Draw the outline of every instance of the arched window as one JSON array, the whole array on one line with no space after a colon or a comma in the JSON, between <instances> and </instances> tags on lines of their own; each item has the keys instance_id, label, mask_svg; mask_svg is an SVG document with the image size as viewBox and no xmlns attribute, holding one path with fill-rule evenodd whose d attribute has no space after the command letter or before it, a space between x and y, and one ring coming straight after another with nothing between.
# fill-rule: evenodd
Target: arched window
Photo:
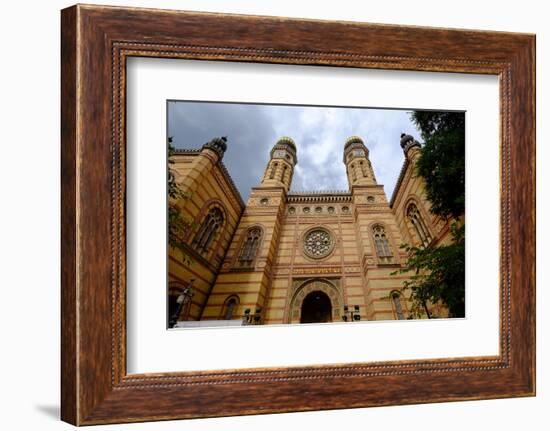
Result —
<instances>
[{"instance_id":1,"label":"arched window","mask_svg":"<svg viewBox=\"0 0 550 431\"><path fill-rule=\"evenodd\" d=\"M375 244L377 256L382 263L393 263L393 255L384 227L380 225L375 225L373 228L373 236Z\"/></svg>"},{"instance_id":2,"label":"arched window","mask_svg":"<svg viewBox=\"0 0 550 431\"><path fill-rule=\"evenodd\" d=\"M363 162L363 161L360 162L360 166L362 173L363 177L368 177L368 173L364 163Z\"/></svg>"},{"instance_id":3,"label":"arched window","mask_svg":"<svg viewBox=\"0 0 550 431\"><path fill-rule=\"evenodd\" d=\"M431 241L431 236L425 224L417 207L415 203L410 203L407 208L407 217L411 223L422 245L427 246Z\"/></svg>"},{"instance_id":4,"label":"arched window","mask_svg":"<svg viewBox=\"0 0 550 431\"><path fill-rule=\"evenodd\" d=\"M212 242L216 236L222 225L224 220L222 212L219 208L215 207L209 211L193 241L193 247L200 253L207 253Z\"/></svg>"},{"instance_id":5,"label":"arched window","mask_svg":"<svg viewBox=\"0 0 550 431\"><path fill-rule=\"evenodd\" d=\"M405 319L402 307L401 300L401 295L397 292L391 292L391 297L393 304L394 309L398 320L403 320Z\"/></svg>"},{"instance_id":6,"label":"arched window","mask_svg":"<svg viewBox=\"0 0 550 431\"><path fill-rule=\"evenodd\" d=\"M243 243L239 257L239 265L248 267L252 266L258 250L260 241L262 237L262 229L258 227L251 227L247 232L245 240Z\"/></svg>"},{"instance_id":7,"label":"arched window","mask_svg":"<svg viewBox=\"0 0 550 431\"><path fill-rule=\"evenodd\" d=\"M231 320L239 303L238 297L236 296L230 296L230 297L226 299L224 308L223 317L224 320Z\"/></svg>"},{"instance_id":8,"label":"arched window","mask_svg":"<svg viewBox=\"0 0 550 431\"><path fill-rule=\"evenodd\" d=\"M281 176L281 182L283 182L284 184L286 175L287 170L287 166L285 165L284 164Z\"/></svg>"},{"instance_id":9,"label":"arched window","mask_svg":"<svg viewBox=\"0 0 550 431\"><path fill-rule=\"evenodd\" d=\"M355 169L355 165L353 164L351 165L352 175L352 179L354 182L357 178Z\"/></svg>"},{"instance_id":10,"label":"arched window","mask_svg":"<svg viewBox=\"0 0 550 431\"><path fill-rule=\"evenodd\" d=\"M272 164L272 166L269 178L272 179L275 177L276 169L277 171L278 163L276 162Z\"/></svg>"}]
</instances>

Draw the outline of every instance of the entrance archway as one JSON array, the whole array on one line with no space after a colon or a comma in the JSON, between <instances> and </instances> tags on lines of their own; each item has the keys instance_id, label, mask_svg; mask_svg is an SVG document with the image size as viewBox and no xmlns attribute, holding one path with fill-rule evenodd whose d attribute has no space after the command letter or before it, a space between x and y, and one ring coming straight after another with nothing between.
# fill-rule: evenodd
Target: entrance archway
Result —
<instances>
[{"instance_id":1,"label":"entrance archway","mask_svg":"<svg viewBox=\"0 0 550 431\"><path fill-rule=\"evenodd\" d=\"M341 309L343 302L342 292L339 286L339 280L335 278L330 280L317 278L311 279L299 279L294 281L295 288L292 294L287 313L286 322L293 324L307 323L305 321L320 322L319 317L315 320L310 316L302 318L302 313L308 310L308 306L302 306L311 293L316 293L319 297L319 307L323 310L330 309L328 317L323 321L332 322L339 322L342 318L341 313ZM321 301L326 299L324 307ZM312 303L311 308L316 309Z\"/></svg>"},{"instance_id":2,"label":"entrance archway","mask_svg":"<svg viewBox=\"0 0 550 431\"><path fill-rule=\"evenodd\" d=\"M306 296L302 302L300 323L321 323L332 322L332 304L328 295L321 291L313 291Z\"/></svg>"}]
</instances>

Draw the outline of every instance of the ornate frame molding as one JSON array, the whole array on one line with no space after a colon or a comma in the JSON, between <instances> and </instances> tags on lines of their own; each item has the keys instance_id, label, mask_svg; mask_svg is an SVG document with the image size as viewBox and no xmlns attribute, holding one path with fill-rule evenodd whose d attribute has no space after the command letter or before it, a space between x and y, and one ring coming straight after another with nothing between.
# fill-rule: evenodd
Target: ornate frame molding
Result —
<instances>
[{"instance_id":1,"label":"ornate frame molding","mask_svg":"<svg viewBox=\"0 0 550 431\"><path fill-rule=\"evenodd\" d=\"M357 407L535 395L535 107L535 39L534 35L355 23L77 5L62 11L62 340L62 420L78 425ZM500 354L496 356L276 368L148 374L126 374L125 269L125 142L126 59L133 56L309 65L324 65L381 69L494 74L500 77L501 135L501 203ZM251 389L264 392L264 397L247 397ZM336 387L340 397L332 396Z\"/></svg>"}]
</instances>

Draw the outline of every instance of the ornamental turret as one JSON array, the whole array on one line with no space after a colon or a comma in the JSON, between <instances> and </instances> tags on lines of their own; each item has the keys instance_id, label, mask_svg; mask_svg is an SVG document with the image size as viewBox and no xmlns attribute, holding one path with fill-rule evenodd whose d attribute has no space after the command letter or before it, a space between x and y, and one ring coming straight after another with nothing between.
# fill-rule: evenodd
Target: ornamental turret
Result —
<instances>
[{"instance_id":1,"label":"ornamental turret","mask_svg":"<svg viewBox=\"0 0 550 431\"><path fill-rule=\"evenodd\" d=\"M210 150L218 156L218 160L222 159L224 154L227 149L227 137L221 137L219 138L214 138L210 141L204 144L202 148L202 152L205 152L205 150Z\"/></svg>"},{"instance_id":2,"label":"ornamental turret","mask_svg":"<svg viewBox=\"0 0 550 431\"><path fill-rule=\"evenodd\" d=\"M282 187L287 191L290 189L294 168L297 163L297 157L296 146L293 140L288 137L281 137L274 145L270 153L270 159L262 180L261 183L261 187Z\"/></svg>"},{"instance_id":3,"label":"ornamental turret","mask_svg":"<svg viewBox=\"0 0 550 431\"><path fill-rule=\"evenodd\" d=\"M356 136L351 136L346 141L344 148L344 158L343 160L346 166L348 182L350 189L354 186L367 186L376 185L376 179L369 158L369 151L360 137Z\"/></svg>"},{"instance_id":4,"label":"ornamental turret","mask_svg":"<svg viewBox=\"0 0 550 431\"><path fill-rule=\"evenodd\" d=\"M421 144L413 138L413 136L403 133L401 135L400 142L401 148L402 148L407 159L411 160L415 158L420 152L421 148Z\"/></svg>"},{"instance_id":5,"label":"ornamental turret","mask_svg":"<svg viewBox=\"0 0 550 431\"><path fill-rule=\"evenodd\" d=\"M216 137L203 145L200 152L193 162L186 176L186 181L179 184L180 191L185 195L190 195L195 192L199 185L209 177L213 168L222 160L224 154L227 149L227 137Z\"/></svg>"}]
</instances>

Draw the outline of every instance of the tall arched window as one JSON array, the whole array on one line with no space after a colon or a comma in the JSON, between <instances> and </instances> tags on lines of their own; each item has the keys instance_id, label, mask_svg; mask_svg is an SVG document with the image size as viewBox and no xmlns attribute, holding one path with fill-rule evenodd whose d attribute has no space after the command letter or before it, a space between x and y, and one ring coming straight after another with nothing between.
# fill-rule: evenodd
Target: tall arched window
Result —
<instances>
[{"instance_id":1,"label":"tall arched window","mask_svg":"<svg viewBox=\"0 0 550 431\"><path fill-rule=\"evenodd\" d=\"M236 309L239 303L239 300L237 296L230 296L230 297L226 299L223 314L223 319L226 320L231 320L233 317Z\"/></svg>"},{"instance_id":2,"label":"tall arched window","mask_svg":"<svg viewBox=\"0 0 550 431\"><path fill-rule=\"evenodd\" d=\"M392 292L391 297L393 304L394 309L398 320L403 320L405 319L402 307L401 300L401 295L397 292Z\"/></svg>"},{"instance_id":3,"label":"tall arched window","mask_svg":"<svg viewBox=\"0 0 550 431\"><path fill-rule=\"evenodd\" d=\"M276 169L277 171L278 163L276 162L272 164L272 166L269 178L272 179L275 177Z\"/></svg>"},{"instance_id":4,"label":"tall arched window","mask_svg":"<svg viewBox=\"0 0 550 431\"><path fill-rule=\"evenodd\" d=\"M357 178L355 169L355 165L353 164L351 165L352 175L352 179L354 182Z\"/></svg>"},{"instance_id":5,"label":"tall arched window","mask_svg":"<svg viewBox=\"0 0 550 431\"><path fill-rule=\"evenodd\" d=\"M363 162L363 161L360 162L360 166L362 173L363 177L368 177L368 173L364 163Z\"/></svg>"},{"instance_id":6,"label":"tall arched window","mask_svg":"<svg viewBox=\"0 0 550 431\"><path fill-rule=\"evenodd\" d=\"M285 179L287 171L287 166L285 165L283 165L283 168L281 176L281 182L285 183Z\"/></svg>"},{"instance_id":7,"label":"tall arched window","mask_svg":"<svg viewBox=\"0 0 550 431\"><path fill-rule=\"evenodd\" d=\"M407 217L411 223L422 245L427 246L431 241L431 236L429 232L415 203L410 203L407 208Z\"/></svg>"},{"instance_id":8,"label":"tall arched window","mask_svg":"<svg viewBox=\"0 0 550 431\"><path fill-rule=\"evenodd\" d=\"M375 244L377 256L382 263L393 263L393 255L384 227L380 225L375 225L373 228L373 236Z\"/></svg>"},{"instance_id":9,"label":"tall arched window","mask_svg":"<svg viewBox=\"0 0 550 431\"><path fill-rule=\"evenodd\" d=\"M245 240L243 243L239 257L239 264L242 266L251 267L256 256L259 246L260 241L262 237L262 229L259 227L251 227L247 232Z\"/></svg>"},{"instance_id":10,"label":"tall arched window","mask_svg":"<svg viewBox=\"0 0 550 431\"><path fill-rule=\"evenodd\" d=\"M193 241L193 247L200 253L207 253L212 242L222 226L224 220L222 212L219 208L215 207L209 211Z\"/></svg>"}]
</instances>

